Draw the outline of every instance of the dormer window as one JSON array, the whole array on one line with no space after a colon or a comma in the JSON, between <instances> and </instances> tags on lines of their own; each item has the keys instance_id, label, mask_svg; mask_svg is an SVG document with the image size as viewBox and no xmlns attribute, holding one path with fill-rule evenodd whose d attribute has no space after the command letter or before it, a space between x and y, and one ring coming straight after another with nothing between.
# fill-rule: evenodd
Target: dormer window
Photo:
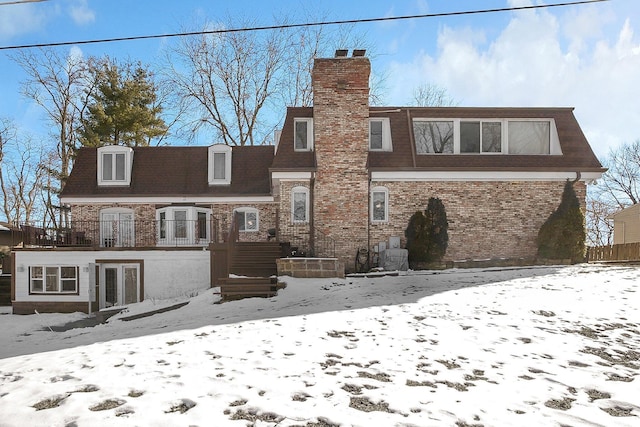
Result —
<instances>
[{"instance_id":1,"label":"dormer window","mask_svg":"<svg viewBox=\"0 0 640 427\"><path fill-rule=\"evenodd\" d=\"M229 185L231 182L231 163L232 147L222 144L217 144L209 147L208 163L209 163L208 179L209 185Z\"/></svg>"},{"instance_id":2,"label":"dormer window","mask_svg":"<svg viewBox=\"0 0 640 427\"><path fill-rule=\"evenodd\" d=\"M391 136L389 118L369 118L369 149L372 151L392 151Z\"/></svg>"},{"instance_id":3,"label":"dormer window","mask_svg":"<svg viewBox=\"0 0 640 427\"><path fill-rule=\"evenodd\" d=\"M311 151L313 148L313 118L295 118L294 121L294 151Z\"/></svg>"},{"instance_id":4,"label":"dormer window","mask_svg":"<svg viewBox=\"0 0 640 427\"><path fill-rule=\"evenodd\" d=\"M117 146L103 146L98 149L98 157L97 173L98 185L102 186L117 185L121 185L126 186L130 185L131 179L131 171L133 159L133 149L129 147Z\"/></svg>"}]
</instances>

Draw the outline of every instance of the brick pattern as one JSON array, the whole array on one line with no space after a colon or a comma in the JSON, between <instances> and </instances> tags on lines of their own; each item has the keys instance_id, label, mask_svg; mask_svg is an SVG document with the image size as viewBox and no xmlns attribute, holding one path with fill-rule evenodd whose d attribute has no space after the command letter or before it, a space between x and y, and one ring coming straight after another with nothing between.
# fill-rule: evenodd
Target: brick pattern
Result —
<instances>
[{"instance_id":1,"label":"brick pattern","mask_svg":"<svg viewBox=\"0 0 640 427\"><path fill-rule=\"evenodd\" d=\"M317 166L316 171L314 203L315 228L336 241L336 256L345 264L347 271L351 271L357 250L367 246L368 196L368 173L366 165L368 153L369 86L370 64L368 58L324 58L315 60L312 78L314 98L314 140Z\"/></svg>"},{"instance_id":2,"label":"brick pattern","mask_svg":"<svg viewBox=\"0 0 640 427\"><path fill-rule=\"evenodd\" d=\"M156 219L156 206L153 204L114 203L110 204L83 204L71 206L71 214L73 223L80 224L84 222L100 222L100 213L103 209L112 208L132 209L134 213L134 221L152 221ZM135 230L136 247L145 246L146 243L155 241L157 231L154 224L153 227L145 228L145 230Z\"/></svg>"},{"instance_id":3,"label":"brick pattern","mask_svg":"<svg viewBox=\"0 0 640 427\"><path fill-rule=\"evenodd\" d=\"M268 229L276 227L276 216L278 204L274 203L263 203L261 204L215 204L211 206L213 218L217 219L219 236L224 236L228 233L231 222L234 209L241 208L254 208L258 210L258 231L254 232L239 232L239 240L245 242L258 242L267 240L267 233Z\"/></svg>"},{"instance_id":4,"label":"brick pattern","mask_svg":"<svg viewBox=\"0 0 640 427\"><path fill-rule=\"evenodd\" d=\"M404 233L410 217L417 210L425 210L429 197L438 197L443 201L449 222L449 245L444 260L454 260L511 257L535 257L537 252L536 240L539 228L560 203L565 182L376 182L376 185L385 186L389 191L389 223L371 223L370 234L371 250L379 241L388 241L390 236L401 236L401 247L406 245ZM584 183L578 182L574 187L584 210L586 188Z\"/></svg>"}]
</instances>

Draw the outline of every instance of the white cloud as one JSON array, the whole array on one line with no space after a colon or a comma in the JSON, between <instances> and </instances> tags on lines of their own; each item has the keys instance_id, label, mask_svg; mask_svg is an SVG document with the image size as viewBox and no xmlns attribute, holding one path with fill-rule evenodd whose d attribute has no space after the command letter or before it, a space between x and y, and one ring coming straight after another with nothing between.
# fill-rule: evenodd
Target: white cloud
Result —
<instances>
[{"instance_id":1,"label":"white cloud","mask_svg":"<svg viewBox=\"0 0 640 427\"><path fill-rule=\"evenodd\" d=\"M573 106L583 129L597 154L602 155L611 147L640 138L640 131L636 128L640 120L640 86L638 78L640 67L640 43L628 19L622 24L618 22L615 32L607 31L611 27L595 21L594 9L584 8L582 12L557 16L545 11L529 11L515 13L507 26L491 40L485 40L483 29L444 27L439 31L437 52L430 54L421 51L410 63L392 63L389 72L391 76L404 75L403 81L389 81L393 103L406 103L413 88L422 83L428 82L444 87L463 106ZM518 4L527 2L511 1Z\"/></svg>"},{"instance_id":2,"label":"white cloud","mask_svg":"<svg viewBox=\"0 0 640 427\"><path fill-rule=\"evenodd\" d=\"M70 6L69 11L70 15L75 23L79 25L84 25L92 23L95 21L95 13L88 5L87 0L77 0Z\"/></svg>"},{"instance_id":3,"label":"white cloud","mask_svg":"<svg viewBox=\"0 0 640 427\"><path fill-rule=\"evenodd\" d=\"M46 14L42 12L42 9L33 4L23 4L19 5L13 5L4 7L0 14L0 40L7 40L19 35L37 31L44 27L47 20Z\"/></svg>"}]
</instances>

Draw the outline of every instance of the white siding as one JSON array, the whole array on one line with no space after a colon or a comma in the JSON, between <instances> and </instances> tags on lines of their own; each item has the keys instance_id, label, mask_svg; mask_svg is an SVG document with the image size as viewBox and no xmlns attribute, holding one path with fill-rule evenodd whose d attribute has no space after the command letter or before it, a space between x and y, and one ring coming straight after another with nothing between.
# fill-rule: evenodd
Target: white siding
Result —
<instances>
[{"instance_id":1,"label":"white siding","mask_svg":"<svg viewBox=\"0 0 640 427\"><path fill-rule=\"evenodd\" d=\"M614 244L635 243L640 241L640 204L636 204L625 209L613 215L614 223Z\"/></svg>"}]
</instances>

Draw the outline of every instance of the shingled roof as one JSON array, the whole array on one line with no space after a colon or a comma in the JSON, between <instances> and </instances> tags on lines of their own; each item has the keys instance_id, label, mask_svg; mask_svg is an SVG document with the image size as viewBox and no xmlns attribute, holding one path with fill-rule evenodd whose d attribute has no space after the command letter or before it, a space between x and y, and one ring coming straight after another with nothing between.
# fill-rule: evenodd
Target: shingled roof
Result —
<instances>
[{"instance_id":1,"label":"shingled roof","mask_svg":"<svg viewBox=\"0 0 640 427\"><path fill-rule=\"evenodd\" d=\"M571 108L507 108L419 107L370 107L370 117L388 117L390 122L393 152L369 151L368 162L370 170L424 170L469 171L473 170L496 171L560 171L600 172L604 171L581 130ZM562 155L466 154L416 155L413 140L411 127L413 118L482 119L554 119L557 129ZM306 108L289 108L272 168L272 170L306 170L315 168L314 152L295 152L293 148L293 118L312 117L314 110L310 107Z\"/></svg>"},{"instance_id":2,"label":"shingled roof","mask_svg":"<svg viewBox=\"0 0 640 427\"><path fill-rule=\"evenodd\" d=\"M80 148L73 168L61 196L65 197L92 196L98 197L103 196L214 196L268 196L272 193L268 167L273 163L274 146L238 146L232 148L232 176L230 185L208 186L208 147L165 146L167 147L134 147L131 186L119 186L113 187L97 185L97 148Z\"/></svg>"}]
</instances>

